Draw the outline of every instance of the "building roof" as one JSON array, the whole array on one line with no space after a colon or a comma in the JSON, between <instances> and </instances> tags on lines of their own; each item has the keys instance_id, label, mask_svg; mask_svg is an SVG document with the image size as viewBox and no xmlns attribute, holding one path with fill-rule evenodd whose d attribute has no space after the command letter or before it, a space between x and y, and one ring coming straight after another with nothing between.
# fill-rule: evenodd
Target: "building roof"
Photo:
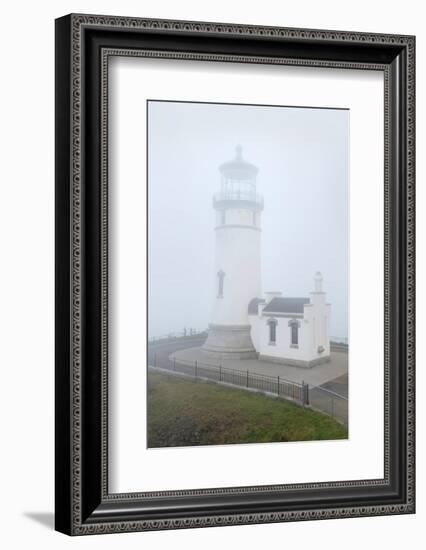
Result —
<instances>
[{"instance_id":1,"label":"building roof","mask_svg":"<svg viewBox=\"0 0 426 550\"><path fill-rule=\"evenodd\" d=\"M248 314L257 314L258 312L258 304L260 303L264 303L265 301L264 299L260 298L254 298L249 302L248 309Z\"/></svg>"},{"instance_id":2,"label":"building roof","mask_svg":"<svg viewBox=\"0 0 426 550\"><path fill-rule=\"evenodd\" d=\"M264 313L281 313L304 314L304 305L310 303L309 298L300 298L275 297L269 302L263 310Z\"/></svg>"}]
</instances>

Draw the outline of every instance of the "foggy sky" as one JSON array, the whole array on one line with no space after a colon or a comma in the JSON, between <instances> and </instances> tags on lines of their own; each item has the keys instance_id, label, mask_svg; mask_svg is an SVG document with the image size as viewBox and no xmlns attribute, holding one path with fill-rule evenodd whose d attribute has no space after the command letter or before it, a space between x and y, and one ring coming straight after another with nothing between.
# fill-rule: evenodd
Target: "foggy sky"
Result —
<instances>
[{"instance_id":1,"label":"foggy sky","mask_svg":"<svg viewBox=\"0 0 426 550\"><path fill-rule=\"evenodd\" d=\"M191 327L201 329L207 328L215 292L214 259L215 219L211 196L220 189L219 164L234 158L236 145L242 145L244 159L258 166L257 192L264 196L264 210L262 214L262 291L279 290L286 296L307 296L313 288L314 273L319 270L323 275L327 301L331 303L331 336L348 336L348 161L349 111L341 110L163 102L150 101L148 105L149 287L149 336L158 336Z\"/></svg>"}]
</instances>

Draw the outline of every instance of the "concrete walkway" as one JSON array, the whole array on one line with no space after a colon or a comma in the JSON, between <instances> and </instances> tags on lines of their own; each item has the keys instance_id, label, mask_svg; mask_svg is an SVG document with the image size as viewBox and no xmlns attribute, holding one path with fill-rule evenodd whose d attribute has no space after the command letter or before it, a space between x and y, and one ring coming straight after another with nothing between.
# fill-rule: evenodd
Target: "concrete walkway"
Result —
<instances>
[{"instance_id":1,"label":"concrete walkway","mask_svg":"<svg viewBox=\"0 0 426 550\"><path fill-rule=\"evenodd\" d=\"M313 386L319 386L337 378L344 377L348 372L348 354L343 351L331 351L331 362L308 368L291 366L269 362L263 360L249 359L244 360L234 359L224 359L221 363L213 360L204 353L200 347L194 347L181 350L177 350L169 355L170 359L193 364L197 361L200 364L221 366L226 368L239 370L276 377L278 376L289 381L299 383L303 381Z\"/></svg>"},{"instance_id":2,"label":"concrete walkway","mask_svg":"<svg viewBox=\"0 0 426 550\"><path fill-rule=\"evenodd\" d=\"M322 385L322 388L329 390L342 396L348 398L348 372L346 374L327 382Z\"/></svg>"}]
</instances>

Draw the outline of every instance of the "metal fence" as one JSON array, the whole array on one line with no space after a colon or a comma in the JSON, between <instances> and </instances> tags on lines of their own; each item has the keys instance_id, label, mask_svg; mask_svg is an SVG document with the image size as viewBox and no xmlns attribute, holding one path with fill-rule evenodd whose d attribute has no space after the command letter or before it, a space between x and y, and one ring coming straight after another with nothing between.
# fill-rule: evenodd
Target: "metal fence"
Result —
<instances>
[{"instance_id":1,"label":"metal fence","mask_svg":"<svg viewBox=\"0 0 426 550\"><path fill-rule=\"evenodd\" d=\"M348 428L348 399L344 396L320 386L313 386L303 382L299 383L291 381L279 376L271 376L240 369L232 369L224 366L203 361L183 361L170 358L170 344L174 343L180 337L176 335L176 337L163 340L159 339L148 346L148 363L151 367L169 371L196 379L202 379L274 395L283 398L291 400L305 407L309 407L331 416ZM202 339L207 333L194 333L190 336ZM188 341L184 337L183 342Z\"/></svg>"},{"instance_id":2,"label":"metal fence","mask_svg":"<svg viewBox=\"0 0 426 550\"><path fill-rule=\"evenodd\" d=\"M156 336L150 336L148 339L148 345L170 342L170 343L174 341L182 338L195 337L207 336L207 330L202 330L191 328L185 328L181 331L175 332L171 332L167 334Z\"/></svg>"},{"instance_id":3,"label":"metal fence","mask_svg":"<svg viewBox=\"0 0 426 550\"><path fill-rule=\"evenodd\" d=\"M166 358L162 356L157 357L157 353L153 352L148 357L150 366L159 368L186 375L195 378L199 378L240 387L247 389L255 390L293 400L304 406L309 404L309 389L308 385L302 382L301 384L293 382L279 376L275 377L252 372L245 370L232 369L218 365L205 362L195 361L192 362Z\"/></svg>"},{"instance_id":4,"label":"metal fence","mask_svg":"<svg viewBox=\"0 0 426 550\"><path fill-rule=\"evenodd\" d=\"M338 421L348 428L348 399L345 397L332 391L319 386L309 386L309 404L312 408L325 413Z\"/></svg>"}]
</instances>

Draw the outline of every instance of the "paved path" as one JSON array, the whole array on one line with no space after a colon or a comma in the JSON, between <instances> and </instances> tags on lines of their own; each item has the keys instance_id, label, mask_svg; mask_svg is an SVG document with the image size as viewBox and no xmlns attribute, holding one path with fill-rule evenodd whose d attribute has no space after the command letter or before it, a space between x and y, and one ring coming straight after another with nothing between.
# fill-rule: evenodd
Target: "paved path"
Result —
<instances>
[{"instance_id":1,"label":"paved path","mask_svg":"<svg viewBox=\"0 0 426 550\"><path fill-rule=\"evenodd\" d=\"M327 382L321 385L321 387L334 392L347 398L348 396L348 373L345 374Z\"/></svg>"},{"instance_id":2,"label":"paved path","mask_svg":"<svg viewBox=\"0 0 426 550\"><path fill-rule=\"evenodd\" d=\"M331 351L331 362L308 368L298 367L285 365L269 362L263 360L249 359L242 360L236 359L224 359L222 362L222 367L239 370L248 370L253 373L262 374L275 377L279 376L283 379L299 383L304 382L314 386L324 385L338 379L342 379L341 388L341 392L331 388L327 388L343 395L348 394L343 392L344 379L346 376L346 386L347 388L348 355L346 352L336 351ZM201 364L219 365L220 363L213 360L205 355L199 346L191 348L174 350L169 349L170 358L174 358L178 361L193 363L197 361Z\"/></svg>"}]
</instances>

